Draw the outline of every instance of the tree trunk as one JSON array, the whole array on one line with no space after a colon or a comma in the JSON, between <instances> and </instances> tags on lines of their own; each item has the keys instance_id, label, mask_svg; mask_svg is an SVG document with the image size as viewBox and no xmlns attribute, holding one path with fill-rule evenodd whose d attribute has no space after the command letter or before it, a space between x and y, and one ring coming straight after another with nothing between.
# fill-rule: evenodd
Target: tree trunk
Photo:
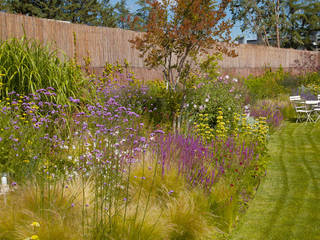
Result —
<instances>
[{"instance_id":1,"label":"tree trunk","mask_svg":"<svg viewBox=\"0 0 320 240\"><path fill-rule=\"evenodd\" d=\"M280 36L279 23L280 7L280 0L277 0L276 7L275 5L276 10L275 8L276 20L276 33L277 43L277 47L280 48Z\"/></svg>"}]
</instances>

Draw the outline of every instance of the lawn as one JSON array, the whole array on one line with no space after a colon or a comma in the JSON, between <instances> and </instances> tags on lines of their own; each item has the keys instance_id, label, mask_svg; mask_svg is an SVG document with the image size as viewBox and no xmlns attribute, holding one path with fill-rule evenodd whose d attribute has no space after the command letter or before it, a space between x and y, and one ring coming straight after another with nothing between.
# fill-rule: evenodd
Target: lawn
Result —
<instances>
[{"instance_id":1,"label":"lawn","mask_svg":"<svg viewBox=\"0 0 320 240\"><path fill-rule=\"evenodd\" d=\"M284 127L273 135L269 145L269 150L271 157L271 162L269 166L267 176L261 184L254 200L250 206L246 215L240 223L238 228L233 234L233 240L248 239L256 240L263 239L273 240L284 239L296 240L300 239L309 240L313 240L320 239L320 174L320 158L319 154L320 146L320 129L319 125L309 124L297 124L288 122Z\"/></svg>"}]
</instances>

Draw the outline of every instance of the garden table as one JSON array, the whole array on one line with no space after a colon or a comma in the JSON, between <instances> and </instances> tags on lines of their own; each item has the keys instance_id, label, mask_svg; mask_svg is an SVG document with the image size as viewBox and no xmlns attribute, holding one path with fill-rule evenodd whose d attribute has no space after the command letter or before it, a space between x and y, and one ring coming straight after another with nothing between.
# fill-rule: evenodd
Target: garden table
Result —
<instances>
[{"instance_id":1,"label":"garden table","mask_svg":"<svg viewBox=\"0 0 320 240\"><path fill-rule=\"evenodd\" d=\"M317 113L318 115L317 119L316 120L312 119L315 123L316 122L320 119L320 116L318 112L320 111L320 107L319 105L320 101L318 100L306 100L305 103L307 105L308 109L310 109Z\"/></svg>"}]
</instances>

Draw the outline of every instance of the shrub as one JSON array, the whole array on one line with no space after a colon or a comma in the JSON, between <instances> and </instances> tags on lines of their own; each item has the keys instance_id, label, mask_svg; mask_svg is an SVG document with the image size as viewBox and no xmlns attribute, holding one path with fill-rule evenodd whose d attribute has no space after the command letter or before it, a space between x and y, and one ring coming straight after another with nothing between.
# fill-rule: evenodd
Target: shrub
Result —
<instances>
[{"instance_id":1,"label":"shrub","mask_svg":"<svg viewBox=\"0 0 320 240\"><path fill-rule=\"evenodd\" d=\"M235 112L241 112L241 108L243 104L244 100L244 95L241 84L237 79L230 79L228 75L224 77L219 77L217 80L205 83L200 83L192 93L190 93L190 103L185 105L186 111L189 112L189 118L190 118L196 121L199 113L207 114L208 122L209 126L212 127L216 126L219 109L224 113L224 117L226 121L231 121L232 117Z\"/></svg>"},{"instance_id":2,"label":"shrub","mask_svg":"<svg viewBox=\"0 0 320 240\"><path fill-rule=\"evenodd\" d=\"M244 81L246 88L248 89L251 100L251 102L254 102L260 99L271 98L275 97L282 93L285 93L286 91L282 84L283 84L284 79L287 75L288 74L284 72L282 68L281 68L274 72L271 70L266 70L264 74L261 76L253 76L251 75L247 77Z\"/></svg>"}]
</instances>

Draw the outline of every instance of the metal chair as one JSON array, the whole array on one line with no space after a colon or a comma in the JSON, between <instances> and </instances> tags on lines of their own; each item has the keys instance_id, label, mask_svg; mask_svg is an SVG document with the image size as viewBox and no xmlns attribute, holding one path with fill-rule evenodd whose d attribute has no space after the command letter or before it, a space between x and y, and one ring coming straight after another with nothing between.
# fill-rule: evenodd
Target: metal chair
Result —
<instances>
[{"instance_id":1,"label":"metal chair","mask_svg":"<svg viewBox=\"0 0 320 240\"><path fill-rule=\"evenodd\" d=\"M313 119L311 118L311 114L313 111L313 109L308 109L306 105L305 100L304 100L299 96L290 96L290 100L294 106L297 116L296 123L298 122L302 122L303 119L307 119L305 121L305 123L309 122L313 122Z\"/></svg>"},{"instance_id":2,"label":"metal chair","mask_svg":"<svg viewBox=\"0 0 320 240\"><path fill-rule=\"evenodd\" d=\"M317 117L315 121L314 119L314 122L318 122L320 119L320 95L316 96L318 97L318 105L314 106L313 109L316 114L317 114Z\"/></svg>"}]
</instances>

